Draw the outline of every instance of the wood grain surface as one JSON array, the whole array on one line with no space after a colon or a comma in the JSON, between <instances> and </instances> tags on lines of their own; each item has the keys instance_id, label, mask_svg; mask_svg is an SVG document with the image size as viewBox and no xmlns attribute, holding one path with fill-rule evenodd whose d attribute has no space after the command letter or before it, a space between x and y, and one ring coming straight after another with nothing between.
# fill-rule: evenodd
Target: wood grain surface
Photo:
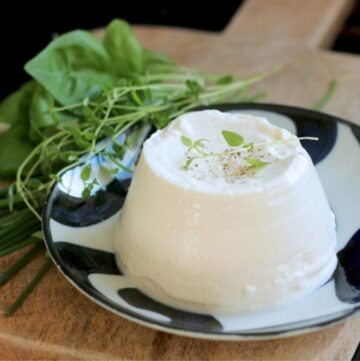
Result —
<instances>
[{"instance_id":1,"label":"wood grain surface","mask_svg":"<svg viewBox=\"0 0 360 361\"><path fill-rule=\"evenodd\" d=\"M309 107L325 90L331 79L337 79L339 84L337 92L325 110L360 124L360 57L336 53L324 49L332 43L337 31L349 12L352 2L348 0L248 0L240 8L225 31L219 34L181 29L149 26L136 26L136 32L145 47L161 51L173 56L179 63L209 71L243 76L278 64L283 65L282 72L256 86L268 92L267 101ZM129 359L148 360L350 360L360 339L360 319L355 319L319 332L290 338L257 342L229 342L207 341L176 336L148 329L114 315L91 302L71 286L54 267L19 311L9 318L0 316L0 360L125 360ZM17 276L15 280L0 290L0 309L12 302L41 263L39 258ZM6 269L23 251L0 260L0 271ZM102 31L97 31L98 36L102 37Z\"/></svg>"}]
</instances>

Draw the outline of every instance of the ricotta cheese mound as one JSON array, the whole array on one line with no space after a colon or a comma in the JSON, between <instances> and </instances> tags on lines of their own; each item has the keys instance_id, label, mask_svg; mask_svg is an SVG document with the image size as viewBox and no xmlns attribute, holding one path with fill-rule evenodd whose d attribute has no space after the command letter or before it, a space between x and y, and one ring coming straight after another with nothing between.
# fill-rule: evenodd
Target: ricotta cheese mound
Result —
<instances>
[{"instance_id":1,"label":"ricotta cheese mound","mask_svg":"<svg viewBox=\"0 0 360 361\"><path fill-rule=\"evenodd\" d=\"M327 281L334 271L337 261L335 250L336 239L335 220L317 173L310 157L297 138L287 131L271 124L264 118L238 113L223 113L216 110L207 110L184 114L173 121L165 129L157 131L145 142L117 227L115 241L116 257L120 268L143 293L169 306L199 313L226 314L262 310L292 303L310 293ZM230 146L223 135L223 130L241 135L248 147ZM183 136L194 141L203 139L199 149L212 156L201 156L197 150L189 149L189 142L180 141ZM186 162L195 155L198 156L186 166Z\"/></svg>"}]
</instances>

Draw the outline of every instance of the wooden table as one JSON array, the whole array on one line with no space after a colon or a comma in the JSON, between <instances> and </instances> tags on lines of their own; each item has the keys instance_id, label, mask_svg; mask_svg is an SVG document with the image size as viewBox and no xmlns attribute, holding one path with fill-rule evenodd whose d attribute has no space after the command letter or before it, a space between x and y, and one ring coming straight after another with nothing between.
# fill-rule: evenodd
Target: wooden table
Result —
<instances>
[{"instance_id":1,"label":"wooden table","mask_svg":"<svg viewBox=\"0 0 360 361\"><path fill-rule=\"evenodd\" d=\"M281 72L257 86L268 91L267 101L304 106L309 106L324 92L330 80L336 78L339 83L337 92L326 108L327 112L341 116L360 124L360 57L331 52L327 50L348 13L352 2L347 0L248 0L241 7L224 32L219 34L173 28L138 26L136 32L144 46L167 53L172 56L181 64L213 72L231 73L242 76L280 64L285 66ZM291 338L260 342L224 342L206 341L181 337L147 329L107 312L87 299L77 291L53 268L20 310L10 318L0 317L0 359L34 359L55 360L96 359L102 360L117 359L189 359L296 360L350 360L360 339L360 318L319 332ZM1 290L0 305L1 310L13 300L40 264L39 259L30 265L9 284ZM0 271L9 266L18 255L0 259Z\"/></svg>"}]
</instances>

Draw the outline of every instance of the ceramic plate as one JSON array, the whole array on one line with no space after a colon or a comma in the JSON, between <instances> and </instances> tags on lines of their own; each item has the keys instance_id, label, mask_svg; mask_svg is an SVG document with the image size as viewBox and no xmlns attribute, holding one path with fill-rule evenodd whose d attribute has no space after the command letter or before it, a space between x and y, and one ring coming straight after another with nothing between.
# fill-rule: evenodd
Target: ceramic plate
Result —
<instances>
[{"instance_id":1,"label":"ceramic plate","mask_svg":"<svg viewBox=\"0 0 360 361\"><path fill-rule=\"evenodd\" d=\"M319 136L319 142L303 141L303 145L312 157L336 217L338 241L337 247L339 263L336 270L329 281L310 295L293 305L272 311L253 314L242 314L226 317L215 314L202 315L181 311L157 302L141 293L116 266L113 248L114 229L131 180L131 174L123 171L115 176L107 170L106 159L92 159L97 178L102 181L93 190L90 198L86 202L80 197L83 185L79 177L81 167L74 168L63 174L61 183L55 185L44 208L43 219L43 228L48 249L57 267L72 284L97 304L121 316L148 327L173 333L201 338L230 340L271 338L288 336L313 331L355 316L360 310L360 139L360 127L332 116L308 110L293 107L269 104L232 104L213 107L222 111L250 113L267 117L271 122L301 136ZM127 167L136 163L142 141L149 135L149 129L145 129L137 147L126 154L124 162Z\"/></svg>"}]
</instances>

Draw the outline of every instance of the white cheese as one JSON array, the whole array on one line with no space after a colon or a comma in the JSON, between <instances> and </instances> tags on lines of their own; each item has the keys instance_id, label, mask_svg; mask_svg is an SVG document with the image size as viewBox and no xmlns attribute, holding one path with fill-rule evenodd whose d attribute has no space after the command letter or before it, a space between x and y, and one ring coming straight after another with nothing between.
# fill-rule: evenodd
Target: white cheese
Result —
<instances>
[{"instance_id":1,"label":"white cheese","mask_svg":"<svg viewBox=\"0 0 360 361\"><path fill-rule=\"evenodd\" d=\"M316 171L309 156L298 141L286 130L273 126L264 118L208 110L186 114L174 120L166 129L154 133L145 143L117 228L115 244L119 266L144 293L163 303L179 308L202 313L230 313L264 309L293 302L316 289L330 277L336 265L335 245L336 241L335 221ZM267 163L259 169L251 169L246 162L246 152L229 156L213 156L194 160L188 170L184 169L186 147L180 142L181 134L194 140L206 138L206 152L222 152L229 147L222 136L223 129L243 135L246 143L253 142L255 146L251 157Z\"/></svg>"}]
</instances>

